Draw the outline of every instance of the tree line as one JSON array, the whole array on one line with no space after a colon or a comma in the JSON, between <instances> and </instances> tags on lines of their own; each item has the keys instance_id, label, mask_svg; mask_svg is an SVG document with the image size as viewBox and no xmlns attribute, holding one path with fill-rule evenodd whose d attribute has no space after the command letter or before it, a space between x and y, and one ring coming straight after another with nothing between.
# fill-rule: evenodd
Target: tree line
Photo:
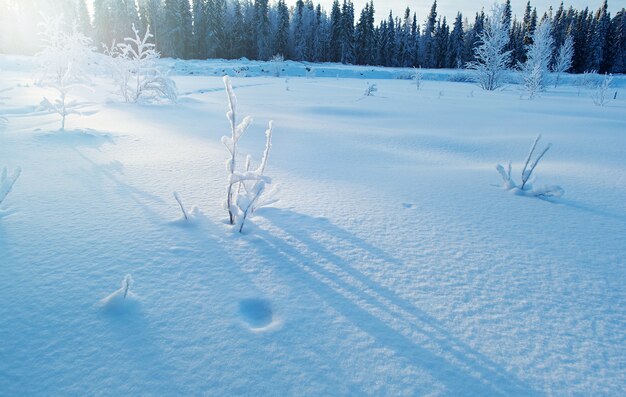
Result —
<instances>
[{"instance_id":1,"label":"tree line","mask_svg":"<svg viewBox=\"0 0 626 397\"><path fill-rule=\"evenodd\" d=\"M131 36L133 24L143 31L149 27L157 50L164 56L185 59L223 58L228 59L243 58L265 60L279 54L290 60L399 67L460 68L475 60L475 49L480 43L480 36L488 22L489 11L481 10L469 18L459 12L451 22L439 15L435 0L424 21L408 8L399 16L390 11L386 18L376 22L374 0L370 0L357 15L352 0L334 0L330 13L311 0L298 0L291 7L283 0L272 2L265 0L95 0L91 17L84 0L63 0L57 3L68 20L97 43L110 44ZM509 33L508 49L511 53L510 67L525 62L528 48L537 27L543 20L550 19L555 52L570 36L573 40L574 53L571 71L577 73L594 70L603 73L626 73L626 10L622 9L611 17L606 0L597 10L566 8L562 2L556 10L550 9L541 14L528 1L522 20L512 16L510 0L504 3L504 23Z\"/></svg>"}]
</instances>

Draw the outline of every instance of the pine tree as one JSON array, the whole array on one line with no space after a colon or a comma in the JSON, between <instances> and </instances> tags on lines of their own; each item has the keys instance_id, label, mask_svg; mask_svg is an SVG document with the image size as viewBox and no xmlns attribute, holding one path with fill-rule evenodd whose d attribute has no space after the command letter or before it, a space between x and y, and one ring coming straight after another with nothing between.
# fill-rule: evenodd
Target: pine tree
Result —
<instances>
[{"instance_id":1,"label":"pine tree","mask_svg":"<svg viewBox=\"0 0 626 397\"><path fill-rule=\"evenodd\" d=\"M435 67L436 62L435 59L435 48L434 37L437 20L437 2L435 0L432 6L428 17L426 21L420 47L422 52L422 66L428 68Z\"/></svg>"},{"instance_id":2,"label":"pine tree","mask_svg":"<svg viewBox=\"0 0 626 397\"><path fill-rule=\"evenodd\" d=\"M338 0L334 0L333 2L330 21L330 49L329 60L332 62L341 62L341 40L343 35L342 32L342 20L341 7Z\"/></svg>"},{"instance_id":3,"label":"pine tree","mask_svg":"<svg viewBox=\"0 0 626 397\"><path fill-rule=\"evenodd\" d=\"M192 32L193 36L193 57L199 59L206 58L207 54L206 42L205 38L207 34L207 27L206 4L205 0L193 0L192 6L193 14L193 28Z\"/></svg>"},{"instance_id":4,"label":"pine tree","mask_svg":"<svg viewBox=\"0 0 626 397\"><path fill-rule=\"evenodd\" d=\"M449 26L448 28L446 17L442 17L444 18L438 22L437 27L435 34L435 50L436 62L435 64L437 68L445 68L452 67L448 64L449 52Z\"/></svg>"},{"instance_id":5,"label":"pine tree","mask_svg":"<svg viewBox=\"0 0 626 397\"><path fill-rule=\"evenodd\" d=\"M459 12L456 17L451 34L450 33L449 45L448 66L454 68L461 68L463 64L463 58L464 35L462 18L462 14Z\"/></svg>"},{"instance_id":6,"label":"pine tree","mask_svg":"<svg viewBox=\"0 0 626 397\"><path fill-rule=\"evenodd\" d=\"M288 55L289 37L289 10L284 0L279 0L277 6L278 20L278 24L276 36L276 53L284 56Z\"/></svg>"},{"instance_id":7,"label":"pine tree","mask_svg":"<svg viewBox=\"0 0 626 397\"><path fill-rule=\"evenodd\" d=\"M76 23L78 30L86 36L91 37L93 28L91 24L91 20L88 8L85 0L77 0L76 9Z\"/></svg>"},{"instance_id":8,"label":"pine tree","mask_svg":"<svg viewBox=\"0 0 626 397\"><path fill-rule=\"evenodd\" d=\"M354 7L351 0L344 0L343 2L341 16L341 36L340 40L341 54L341 62L344 64L352 64L355 62L354 51Z\"/></svg>"}]
</instances>

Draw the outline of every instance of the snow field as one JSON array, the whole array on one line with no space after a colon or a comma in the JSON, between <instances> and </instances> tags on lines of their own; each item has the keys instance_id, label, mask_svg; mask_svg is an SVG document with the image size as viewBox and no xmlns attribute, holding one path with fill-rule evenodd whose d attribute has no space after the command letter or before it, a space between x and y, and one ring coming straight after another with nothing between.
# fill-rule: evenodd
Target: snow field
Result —
<instances>
[{"instance_id":1,"label":"snow field","mask_svg":"<svg viewBox=\"0 0 626 397\"><path fill-rule=\"evenodd\" d=\"M0 394L11 395L407 395L621 395L626 389L625 201L626 103L620 98L601 108L576 87L562 86L528 102L515 85L489 94L472 84L425 80L419 92L408 80L290 77L288 92L284 78L232 78L241 114L255 117L240 150L259 159L268 120L276 120L268 173L281 187L279 204L258 211L242 236L231 230L220 204L225 196L227 154L219 139L228 132L226 97L220 77L174 76L181 95L178 105L137 106L108 100L106 80L98 80L96 92L80 91L89 116L68 116L66 132L56 132L58 118L34 110L45 90L34 87L29 73L7 63L0 82L0 115L9 120L0 134L0 166L22 167L22 175L3 204L0 216L0 341ZM554 145L537 168L538 184L559 184L565 189L565 197L551 201L515 196L501 189L495 165L512 159L514 172L521 169L528 147L538 133ZM132 299L110 311L98 303L118 289L125 274L133 274ZM186 223L171 192L177 191L192 220ZM369 81L379 87L373 97L362 97Z\"/></svg>"}]
</instances>

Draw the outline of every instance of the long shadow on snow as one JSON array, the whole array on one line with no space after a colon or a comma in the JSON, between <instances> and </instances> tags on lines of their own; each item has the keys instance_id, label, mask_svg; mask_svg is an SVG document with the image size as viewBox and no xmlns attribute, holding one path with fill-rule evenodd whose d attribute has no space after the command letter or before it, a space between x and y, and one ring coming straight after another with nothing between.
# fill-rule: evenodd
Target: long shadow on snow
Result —
<instances>
[{"instance_id":1,"label":"long shadow on snow","mask_svg":"<svg viewBox=\"0 0 626 397\"><path fill-rule=\"evenodd\" d=\"M335 240L365 252L376 261L402 265L398 260L363 240L327 221L314 218L283 209L267 208L258 212L281 231L277 235L258 228L255 232L259 237L258 243L267 246L259 250L260 254L269 252L281 258L283 262L303 273L324 299L334 303L335 307L362 329L375 338L383 346L392 348L409 363L419 365L447 386L450 395L541 395L490 359L465 344L444 328L437 320L406 301L390 290L375 282L332 251L332 247L326 247L317 241L315 234L330 234Z\"/></svg>"},{"instance_id":2,"label":"long shadow on snow","mask_svg":"<svg viewBox=\"0 0 626 397\"><path fill-rule=\"evenodd\" d=\"M580 210L591 214L608 218L612 220L617 220L622 222L626 222L626 214L612 213L614 212L607 211L600 208L596 208L586 203L560 197L558 198L541 198L545 201L555 205L560 205Z\"/></svg>"},{"instance_id":3,"label":"long shadow on snow","mask_svg":"<svg viewBox=\"0 0 626 397\"><path fill-rule=\"evenodd\" d=\"M102 180L107 180L114 184L117 192L120 196L129 198L155 223L161 224L160 216L145 202L160 203L164 202L162 198L139 189L123 181L116 174L123 174L124 165L118 161L113 161L103 164L97 163L88 157L82 152L75 147L74 150L78 156L91 165L91 171L85 169L85 180L97 182L101 189Z\"/></svg>"}]
</instances>

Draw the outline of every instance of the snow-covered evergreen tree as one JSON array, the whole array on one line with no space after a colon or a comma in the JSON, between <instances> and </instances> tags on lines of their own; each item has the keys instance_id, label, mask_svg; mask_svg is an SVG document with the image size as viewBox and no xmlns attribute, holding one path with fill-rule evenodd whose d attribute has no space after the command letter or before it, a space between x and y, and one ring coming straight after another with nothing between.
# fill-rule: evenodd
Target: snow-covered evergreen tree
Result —
<instances>
[{"instance_id":1,"label":"snow-covered evergreen tree","mask_svg":"<svg viewBox=\"0 0 626 397\"><path fill-rule=\"evenodd\" d=\"M478 46L474 50L476 60L468 63L467 68L475 71L477 80L482 89L491 91L500 88L503 84L504 75L508 67L510 61L511 51L505 49L508 43L509 37L506 27L503 23L503 15L504 9L503 5L495 3L492 8L492 12L484 31L479 35L480 41Z\"/></svg>"}]
</instances>

